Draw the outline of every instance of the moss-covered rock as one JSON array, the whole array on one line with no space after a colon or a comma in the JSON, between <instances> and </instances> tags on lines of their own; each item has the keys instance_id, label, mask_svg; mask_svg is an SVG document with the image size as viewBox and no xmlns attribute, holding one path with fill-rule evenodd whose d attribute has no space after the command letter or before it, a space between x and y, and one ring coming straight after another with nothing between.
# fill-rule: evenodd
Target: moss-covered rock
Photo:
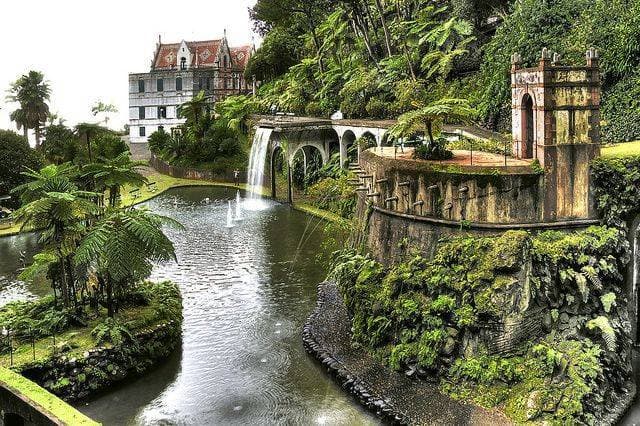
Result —
<instances>
[{"instance_id":1,"label":"moss-covered rock","mask_svg":"<svg viewBox=\"0 0 640 426\"><path fill-rule=\"evenodd\" d=\"M499 406L515 421L549 421L553 423L595 423L606 416L624 390L630 373L629 328L621 272L628 261L628 243L623 232L615 228L592 227L575 233L549 232L533 235L523 231L511 231L493 238L461 237L441 242L432 260L414 256L388 269L365 256L347 253L338 258L332 275L342 292L353 321L353 339L375 352L393 368L421 376L435 374L440 378L443 390L457 398L468 399L487 407Z\"/></svg>"}]
</instances>

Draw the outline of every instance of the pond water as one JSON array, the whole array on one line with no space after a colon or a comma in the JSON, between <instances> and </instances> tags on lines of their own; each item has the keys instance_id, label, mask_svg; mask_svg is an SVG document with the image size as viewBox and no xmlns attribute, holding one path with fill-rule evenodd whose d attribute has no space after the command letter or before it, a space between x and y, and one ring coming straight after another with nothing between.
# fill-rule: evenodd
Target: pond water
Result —
<instances>
[{"instance_id":1,"label":"pond water","mask_svg":"<svg viewBox=\"0 0 640 426\"><path fill-rule=\"evenodd\" d=\"M304 351L300 336L302 325L315 305L317 284L326 276L325 264L317 259L322 250L322 224L316 219L273 202L266 210L244 213L245 219L232 228L226 228L228 199L235 199L236 192L219 188L196 187L172 190L147 203L152 210L179 220L187 229L167 231L176 246L178 262L156 266L152 280L172 279L179 284L184 300L183 342L181 348L159 367L143 377L128 382L78 407L83 412L106 425L143 424L188 424L198 425L221 424L367 424L378 422L337 387ZM35 235L0 239L0 302L42 295L49 291L45 285L26 285L15 280L15 270L22 267L21 251L26 262L37 248Z\"/></svg>"}]
</instances>

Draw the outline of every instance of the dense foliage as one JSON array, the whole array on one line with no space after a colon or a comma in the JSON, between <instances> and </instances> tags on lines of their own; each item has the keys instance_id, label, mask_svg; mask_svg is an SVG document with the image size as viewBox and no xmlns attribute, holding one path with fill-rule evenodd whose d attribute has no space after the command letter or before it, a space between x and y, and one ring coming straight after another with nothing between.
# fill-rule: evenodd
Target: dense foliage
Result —
<instances>
[{"instance_id":1,"label":"dense foliage","mask_svg":"<svg viewBox=\"0 0 640 426\"><path fill-rule=\"evenodd\" d=\"M337 260L331 276L340 288L351 316L353 340L373 350L393 368L418 376L435 375L440 377L443 389L456 397L471 399L485 406L505 405L507 413L517 421L531 420L596 423L624 387L630 370L629 329L621 272L628 261L628 243L623 233L615 228L594 227L572 234L550 231L533 236L523 231L510 231L497 238L458 237L442 243L431 261L416 255L388 269L366 256L344 252ZM496 353L495 336L483 330L491 324L520 321L523 328L528 315L534 316L541 333L528 335L505 353Z\"/></svg>"},{"instance_id":2,"label":"dense foliage","mask_svg":"<svg viewBox=\"0 0 640 426\"><path fill-rule=\"evenodd\" d=\"M236 96L217 103L213 112L203 91L192 100L182 105L180 109L180 115L186 119L186 123L170 134L161 129L153 133L149 138L150 151L172 164L188 167L203 168L219 172L245 168L247 159L246 148L247 118L254 110L254 101L245 96Z\"/></svg>"},{"instance_id":3,"label":"dense foliage","mask_svg":"<svg viewBox=\"0 0 640 426\"><path fill-rule=\"evenodd\" d=\"M628 156L626 157L602 157L595 160L591 165L591 173L593 184L594 195L599 212L608 224L618 226L624 226L625 222L631 220L640 213L640 156Z\"/></svg>"},{"instance_id":4,"label":"dense foliage","mask_svg":"<svg viewBox=\"0 0 640 426\"><path fill-rule=\"evenodd\" d=\"M463 0L448 2L425 0L365 0L329 2L325 0L287 1L259 0L251 11L255 26L264 37L263 46L252 59L247 70L247 78L255 76L263 83L259 95L261 109L265 111L274 105L281 110L325 117L339 109L348 117L392 118L446 98L467 98L477 112L474 117L477 122L492 128L506 131L510 130L510 56L516 52L520 53L526 66L537 65L543 46L560 54L566 64L584 65L584 52L592 46L599 50L603 77L603 136L606 141L622 141L640 137L640 110L637 105L637 68L640 63L640 0L523 0L514 2ZM489 17L495 18L495 24L486 22Z\"/></svg>"},{"instance_id":5,"label":"dense foliage","mask_svg":"<svg viewBox=\"0 0 640 426\"><path fill-rule=\"evenodd\" d=\"M26 182L27 178L21 173L29 169L38 169L42 164L42 158L35 150L31 149L25 138L11 131L0 130L0 196L9 195L14 188ZM15 196L13 199L1 204L16 208L19 204L19 200Z\"/></svg>"}]
</instances>

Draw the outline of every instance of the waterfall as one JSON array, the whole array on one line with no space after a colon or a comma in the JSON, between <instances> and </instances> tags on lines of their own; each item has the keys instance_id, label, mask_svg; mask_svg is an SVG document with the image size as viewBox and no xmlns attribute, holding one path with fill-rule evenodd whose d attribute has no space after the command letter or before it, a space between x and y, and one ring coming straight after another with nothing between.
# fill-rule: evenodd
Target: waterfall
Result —
<instances>
[{"instance_id":1,"label":"waterfall","mask_svg":"<svg viewBox=\"0 0 640 426\"><path fill-rule=\"evenodd\" d=\"M242 220L241 201L240 191L238 190L236 194L236 203L235 216L234 220L236 221L240 221Z\"/></svg>"},{"instance_id":2,"label":"waterfall","mask_svg":"<svg viewBox=\"0 0 640 426\"><path fill-rule=\"evenodd\" d=\"M226 226L227 228L231 228L234 226L233 219L233 215L232 202L230 199L228 202L228 206L227 221Z\"/></svg>"},{"instance_id":3,"label":"waterfall","mask_svg":"<svg viewBox=\"0 0 640 426\"><path fill-rule=\"evenodd\" d=\"M252 210L265 208L265 206L260 200L262 194L264 175L264 171L268 145L273 129L258 127L253 142L250 154L248 177L249 203L244 204Z\"/></svg>"}]
</instances>

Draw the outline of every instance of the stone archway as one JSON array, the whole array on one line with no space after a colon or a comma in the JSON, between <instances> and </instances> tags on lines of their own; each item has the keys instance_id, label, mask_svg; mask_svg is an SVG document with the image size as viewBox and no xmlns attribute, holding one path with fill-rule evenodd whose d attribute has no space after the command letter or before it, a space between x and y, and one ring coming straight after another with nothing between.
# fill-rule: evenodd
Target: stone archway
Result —
<instances>
[{"instance_id":1,"label":"stone archway","mask_svg":"<svg viewBox=\"0 0 640 426\"><path fill-rule=\"evenodd\" d=\"M521 116L522 123L521 124L521 131L522 133L521 138L522 142L521 153L521 157L525 159L533 158L534 154L534 140L535 136L534 131L535 127L534 116L534 104L532 96L527 92L522 98L521 109L522 109Z\"/></svg>"},{"instance_id":2,"label":"stone archway","mask_svg":"<svg viewBox=\"0 0 640 426\"><path fill-rule=\"evenodd\" d=\"M308 184L312 184L315 182L310 182L308 178L313 178L313 176L328 160L328 155L319 147L314 144L310 144L300 146L294 151L290 159L290 163L292 172L292 181L295 188L300 189L304 189Z\"/></svg>"},{"instance_id":3,"label":"stone archway","mask_svg":"<svg viewBox=\"0 0 640 426\"><path fill-rule=\"evenodd\" d=\"M271 153L270 163L271 195L273 199L276 199L277 193L277 181L278 175L282 175L286 171L287 179L287 184L289 192L289 200L291 197L291 186L290 171L285 157L285 153L283 149L280 145L276 145L273 149Z\"/></svg>"},{"instance_id":4,"label":"stone archway","mask_svg":"<svg viewBox=\"0 0 640 426\"><path fill-rule=\"evenodd\" d=\"M351 130L346 130L343 134L340 141L340 162L343 168L349 165L346 163L357 163L359 160L359 149L356 145L356 137L355 133Z\"/></svg>"}]
</instances>

